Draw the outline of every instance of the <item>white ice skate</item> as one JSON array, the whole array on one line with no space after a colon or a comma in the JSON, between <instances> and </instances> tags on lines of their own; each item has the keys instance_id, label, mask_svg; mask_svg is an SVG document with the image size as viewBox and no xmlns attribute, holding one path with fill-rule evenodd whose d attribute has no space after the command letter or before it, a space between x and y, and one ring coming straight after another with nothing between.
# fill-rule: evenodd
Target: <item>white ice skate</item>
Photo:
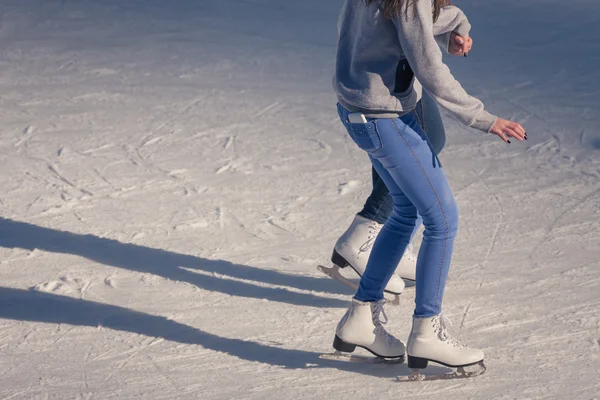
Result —
<instances>
[{"instance_id":1,"label":"white ice skate","mask_svg":"<svg viewBox=\"0 0 600 400\"><path fill-rule=\"evenodd\" d=\"M352 304L337 326L333 347L337 349L335 353L322 355L321 358L374 363L388 362L403 363L405 354L405 345L386 331L382 324L387 323L387 317L383 309L385 300L377 302L363 302L353 299ZM352 353L356 347L361 347L372 353L377 358L350 355L344 353ZM382 315L384 320L379 319Z\"/></svg>"},{"instance_id":2,"label":"white ice skate","mask_svg":"<svg viewBox=\"0 0 600 400\"><path fill-rule=\"evenodd\" d=\"M408 343L408 366L414 371L408 376L398 377L402 381L466 378L482 375L485 371L483 351L479 349L469 348L450 336L448 329L449 321L441 315L427 318L419 318L413 317L413 324ZM430 361L452 368L457 368L455 372L439 375L422 375L420 370L425 369ZM478 369L469 372L463 368L477 365Z\"/></svg>"},{"instance_id":3,"label":"white ice skate","mask_svg":"<svg viewBox=\"0 0 600 400\"><path fill-rule=\"evenodd\" d=\"M417 255L414 248L413 244L409 243L397 268L395 273L403 279L407 281L414 282L416 281L416 269Z\"/></svg>"},{"instance_id":4,"label":"white ice skate","mask_svg":"<svg viewBox=\"0 0 600 400\"><path fill-rule=\"evenodd\" d=\"M360 276L364 273L371 251L374 242L383 225L363 217L357 215L351 225L347 230L338 240L335 246L332 257L333 267L318 266L318 269L333 278L355 289L357 288L357 284L340 274L339 269L349 266ZM398 295L401 294L405 287L404 281L394 273L384 290L386 298L394 304L399 304L399 300ZM409 257L407 260L401 261L402 270L407 272L407 276L414 278L415 273L413 268L412 275L408 271L411 270Z\"/></svg>"}]
</instances>

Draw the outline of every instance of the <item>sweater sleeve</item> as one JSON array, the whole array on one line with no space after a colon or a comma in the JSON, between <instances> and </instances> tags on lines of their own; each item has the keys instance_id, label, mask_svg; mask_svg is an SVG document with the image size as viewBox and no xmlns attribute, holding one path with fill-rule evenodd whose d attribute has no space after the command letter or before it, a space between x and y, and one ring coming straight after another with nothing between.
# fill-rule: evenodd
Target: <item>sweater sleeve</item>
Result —
<instances>
[{"instance_id":1,"label":"sweater sleeve","mask_svg":"<svg viewBox=\"0 0 600 400\"><path fill-rule=\"evenodd\" d=\"M441 8L438 20L433 23L433 32L437 43L443 50L448 51L451 35L454 31L461 36L466 36L470 34L471 26L466 16L458 7L452 6L447 6L442 8Z\"/></svg>"},{"instance_id":2,"label":"sweater sleeve","mask_svg":"<svg viewBox=\"0 0 600 400\"><path fill-rule=\"evenodd\" d=\"M442 53L435 39L432 13L431 0L417 0L414 4L415 10L394 18L399 40L404 53L416 77L420 82L425 90L434 98L436 102L456 116L463 124L488 133L498 118L484 110L483 102L467 94L458 81L454 78L449 69L442 61Z\"/></svg>"}]
</instances>

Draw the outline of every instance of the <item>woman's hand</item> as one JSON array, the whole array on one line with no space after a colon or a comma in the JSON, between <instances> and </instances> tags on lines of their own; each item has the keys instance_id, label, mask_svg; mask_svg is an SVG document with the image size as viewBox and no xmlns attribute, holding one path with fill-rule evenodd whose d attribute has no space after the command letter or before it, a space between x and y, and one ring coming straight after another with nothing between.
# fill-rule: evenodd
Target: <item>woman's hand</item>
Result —
<instances>
[{"instance_id":1,"label":"woman's hand","mask_svg":"<svg viewBox=\"0 0 600 400\"><path fill-rule=\"evenodd\" d=\"M468 53L471 49L473 45L473 41L471 37L467 35L468 36L461 36L454 32L451 35L449 47L449 53L453 55L460 56L464 55L466 57Z\"/></svg>"},{"instance_id":2,"label":"woman's hand","mask_svg":"<svg viewBox=\"0 0 600 400\"><path fill-rule=\"evenodd\" d=\"M527 140L527 136L526 132L522 126L518 123L506 120L501 118L497 118L496 122L491 129L490 132L498 136L507 143L511 143L508 137L515 138L520 141Z\"/></svg>"}]
</instances>

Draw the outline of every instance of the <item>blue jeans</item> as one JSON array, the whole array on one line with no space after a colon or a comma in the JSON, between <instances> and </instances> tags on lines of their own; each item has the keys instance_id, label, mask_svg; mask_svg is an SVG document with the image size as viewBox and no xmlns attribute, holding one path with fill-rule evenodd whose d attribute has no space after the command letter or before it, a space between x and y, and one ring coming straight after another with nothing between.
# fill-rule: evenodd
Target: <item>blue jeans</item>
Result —
<instances>
[{"instance_id":1,"label":"blue jeans","mask_svg":"<svg viewBox=\"0 0 600 400\"><path fill-rule=\"evenodd\" d=\"M441 152L445 144L446 140L445 130L437 104L424 90L422 99L417 104L413 112L419 123L427 135L434 152L437 155ZM392 213L393 205L392 198L387 187L374 168L372 168L372 184L373 188L371 193L358 215L371 220L384 224ZM420 217L415 230L421 225Z\"/></svg>"},{"instance_id":2,"label":"blue jeans","mask_svg":"<svg viewBox=\"0 0 600 400\"><path fill-rule=\"evenodd\" d=\"M355 298L361 301L377 301L383 299L383 290L394 272L409 242L417 221L417 214L421 215L425 228L423 240L417 259L416 282L415 317L429 317L440 313L445 285L450 264L454 241L458 226L458 209L443 170L427 137L413 113L394 119L368 119L366 123L348 123L348 110L338 104L338 111L340 118L354 142L369 155L372 165L389 190L393 203L393 210L376 239L364 274L361 279Z\"/></svg>"}]
</instances>

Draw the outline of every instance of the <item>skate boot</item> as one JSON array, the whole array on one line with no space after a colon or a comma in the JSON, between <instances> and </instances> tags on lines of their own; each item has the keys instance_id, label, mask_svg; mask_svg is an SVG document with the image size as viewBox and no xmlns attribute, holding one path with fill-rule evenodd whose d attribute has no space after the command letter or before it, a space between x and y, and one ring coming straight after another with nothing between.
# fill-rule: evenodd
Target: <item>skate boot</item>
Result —
<instances>
[{"instance_id":1,"label":"skate boot","mask_svg":"<svg viewBox=\"0 0 600 400\"><path fill-rule=\"evenodd\" d=\"M417 255L413 246L412 243L409 243L398 266L395 273L405 280L415 282L416 280L416 269Z\"/></svg>"},{"instance_id":2,"label":"skate boot","mask_svg":"<svg viewBox=\"0 0 600 400\"><path fill-rule=\"evenodd\" d=\"M332 257L332 262L341 269L350 266L360 277L364 273L371 251L374 242L383 225L363 217L357 215L351 225L347 230L338 240L335 246ZM405 287L404 281L394 273L383 291L396 295L401 294Z\"/></svg>"},{"instance_id":3,"label":"skate boot","mask_svg":"<svg viewBox=\"0 0 600 400\"><path fill-rule=\"evenodd\" d=\"M431 379L464 378L476 376L485 372L484 355L482 350L469 348L450 336L448 329L449 321L440 314L433 317L421 318L413 317L413 326L408 341L408 366L413 370L413 374L406 380L423 380L425 377L419 377L419 370L425 369L430 361L449 367L458 368L457 372L439 377L427 377ZM465 372L464 367L479 365L479 370L472 372Z\"/></svg>"},{"instance_id":4,"label":"skate boot","mask_svg":"<svg viewBox=\"0 0 600 400\"><path fill-rule=\"evenodd\" d=\"M398 362L403 362L405 353L405 345L386 331L382 324L387 322L387 317L383 308L386 300L381 300L377 302L363 302L353 299L351 306L339 323L336 329L336 334L333 346L338 352L352 353L357 346L365 349L378 357L388 359L397 359ZM380 315L383 315L384 321L380 321Z\"/></svg>"}]
</instances>

